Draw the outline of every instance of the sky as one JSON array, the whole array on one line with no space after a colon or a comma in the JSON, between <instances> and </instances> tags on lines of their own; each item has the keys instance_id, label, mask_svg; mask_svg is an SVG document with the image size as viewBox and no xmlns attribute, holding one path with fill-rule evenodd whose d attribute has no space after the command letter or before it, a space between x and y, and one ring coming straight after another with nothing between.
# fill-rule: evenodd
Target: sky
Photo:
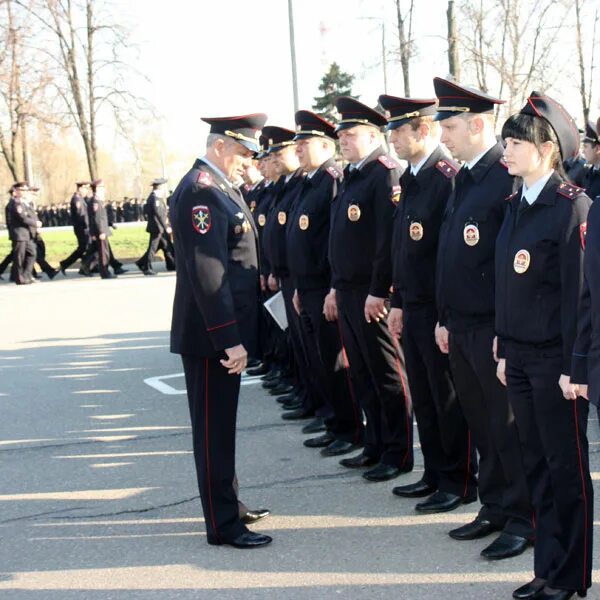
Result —
<instances>
[{"instance_id":1,"label":"sky","mask_svg":"<svg viewBox=\"0 0 600 600\"><path fill-rule=\"evenodd\" d=\"M269 117L268 123L293 128L293 105L287 0L167 0L119 0L119 17L131 27L131 41L140 54L135 66L148 77L149 83L143 92L161 115L160 133L167 148L177 148L178 155L193 157L202 153L208 128L199 117L265 112ZM354 91L365 103L375 105L378 95L385 92L381 54L383 25L390 50L397 44L394 0L294 0L294 12L299 94L299 108L310 109L322 76L334 60L345 70L355 75ZM447 75L446 0L416 0L414 31L418 46L411 70L411 96L423 98L433 97L432 77ZM388 64L388 94L402 96L403 88L399 64ZM574 85L568 95L559 98L575 114L579 114L579 99ZM577 77L575 57L567 67Z\"/></svg>"}]
</instances>

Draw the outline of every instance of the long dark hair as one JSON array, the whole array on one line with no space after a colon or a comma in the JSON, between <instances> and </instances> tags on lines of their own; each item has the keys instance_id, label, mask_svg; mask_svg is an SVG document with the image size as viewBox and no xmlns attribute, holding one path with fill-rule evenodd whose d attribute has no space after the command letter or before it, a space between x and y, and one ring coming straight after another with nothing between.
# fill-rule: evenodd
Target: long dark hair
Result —
<instances>
[{"instance_id":1,"label":"long dark hair","mask_svg":"<svg viewBox=\"0 0 600 600\"><path fill-rule=\"evenodd\" d=\"M540 153L542 144L549 141L553 142L555 149L551 157L551 166L558 174L564 178L566 177L563 167L561 150L556 133L548 121L543 118L526 114L518 113L508 118L504 124L501 133L502 139L512 138L532 143L537 148Z\"/></svg>"}]
</instances>

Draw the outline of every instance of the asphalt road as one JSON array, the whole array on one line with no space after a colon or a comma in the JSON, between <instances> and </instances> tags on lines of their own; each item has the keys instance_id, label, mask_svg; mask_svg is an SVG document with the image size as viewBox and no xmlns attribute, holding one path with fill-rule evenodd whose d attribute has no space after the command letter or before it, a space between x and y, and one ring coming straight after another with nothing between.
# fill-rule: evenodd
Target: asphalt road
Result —
<instances>
[{"instance_id":1,"label":"asphalt road","mask_svg":"<svg viewBox=\"0 0 600 600\"><path fill-rule=\"evenodd\" d=\"M253 551L207 546L194 472L188 412L179 358L168 353L168 332L175 277L165 272L151 279L133 272L114 280L85 279L72 276L21 288L0 281L0 599L9 600L205 599L291 598L300 600L336 597L352 599L441 600L510 598L513 589L531 578L532 551L512 560L489 564L478 556L489 540L458 543L447 537L447 530L471 519L479 507L475 503L449 514L422 517L414 513L414 502L393 497L390 489L401 480L374 485L302 445L301 424L281 421L279 405L252 379L243 383L238 422L238 469L242 498L251 507L270 507L273 515L253 527L274 537L272 546ZM600 478L598 421L594 412L589 428L594 479ZM416 471L401 478L406 483L419 479L423 460L417 449ZM600 599L600 585L587 597Z\"/></svg>"}]
</instances>

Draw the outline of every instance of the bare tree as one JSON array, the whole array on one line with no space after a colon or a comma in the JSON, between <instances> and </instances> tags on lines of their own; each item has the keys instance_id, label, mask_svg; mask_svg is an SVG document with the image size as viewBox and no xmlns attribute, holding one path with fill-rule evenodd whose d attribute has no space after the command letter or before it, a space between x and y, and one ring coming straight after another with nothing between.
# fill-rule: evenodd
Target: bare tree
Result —
<instances>
[{"instance_id":1,"label":"bare tree","mask_svg":"<svg viewBox=\"0 0 600 600\"><path fill-rule=\"evenodd\" d=\"M575 0L575 14L576 46L577 51L579 71L579 89L581 100L583 117L586 124L589 119L592 96L592 89L594 70L594 62L596 42L597 27L599 19L598 7L595 11L593 22L593 31L590 48L589 83L587 81L587 75L588 67L586 64L584 46L584 36L582 32L584 15L582 14L586 4L585 0Z\"/></svg>"},{"instance_id":2,"label":"bare tree","mask_svg":"<svg viewBox=\"0 0 600 600\"><path fill-rule=\"evenodd\" d=\"M458 49L458 42L455 11L455 4L454 0L449 0L447 8L447 28L448 50L449 74L458 81L460 80L461 76L460 63Z\"/></svg>"},{"instance_id":3,"label":"bare tree","mask_svg":"<svg viewBox=\"0 0 600 600\"><path fill-rule=\"evenodd\" d=\"M412 28L414 9L414 0L410 0L410 5L407 13L403 14L401 4L401 0L395 0L396 8L397 23L399 44L399 53L402 70L404 87L404 93L406 97L410 97L410 60L413 55L413 45Z\"/></svg>"}]
</instances>

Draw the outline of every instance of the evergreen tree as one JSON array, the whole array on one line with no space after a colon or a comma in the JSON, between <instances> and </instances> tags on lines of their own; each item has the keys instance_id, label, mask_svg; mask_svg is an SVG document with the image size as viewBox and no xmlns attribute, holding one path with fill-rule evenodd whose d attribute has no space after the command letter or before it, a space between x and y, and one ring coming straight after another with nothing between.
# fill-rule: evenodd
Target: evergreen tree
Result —
<instances>
[{"instance_id":1,"label":"evergreen tree","mask_svg":"<svg viewBox=\"0 0 600 600\"><path fill-rule=\"evenodd\" d=\"M352 85L354 80L354 76L341 71L340 66L335 62L330 65L329 69L322 78L319 88L323 95L314 97L314 103L312 107L315 112L321 116L329 120L336 119L337 113L335 106L335 101L338 96L350 96L357 99L359 97L352 94Z\"/></svg>"}]
</instances>

